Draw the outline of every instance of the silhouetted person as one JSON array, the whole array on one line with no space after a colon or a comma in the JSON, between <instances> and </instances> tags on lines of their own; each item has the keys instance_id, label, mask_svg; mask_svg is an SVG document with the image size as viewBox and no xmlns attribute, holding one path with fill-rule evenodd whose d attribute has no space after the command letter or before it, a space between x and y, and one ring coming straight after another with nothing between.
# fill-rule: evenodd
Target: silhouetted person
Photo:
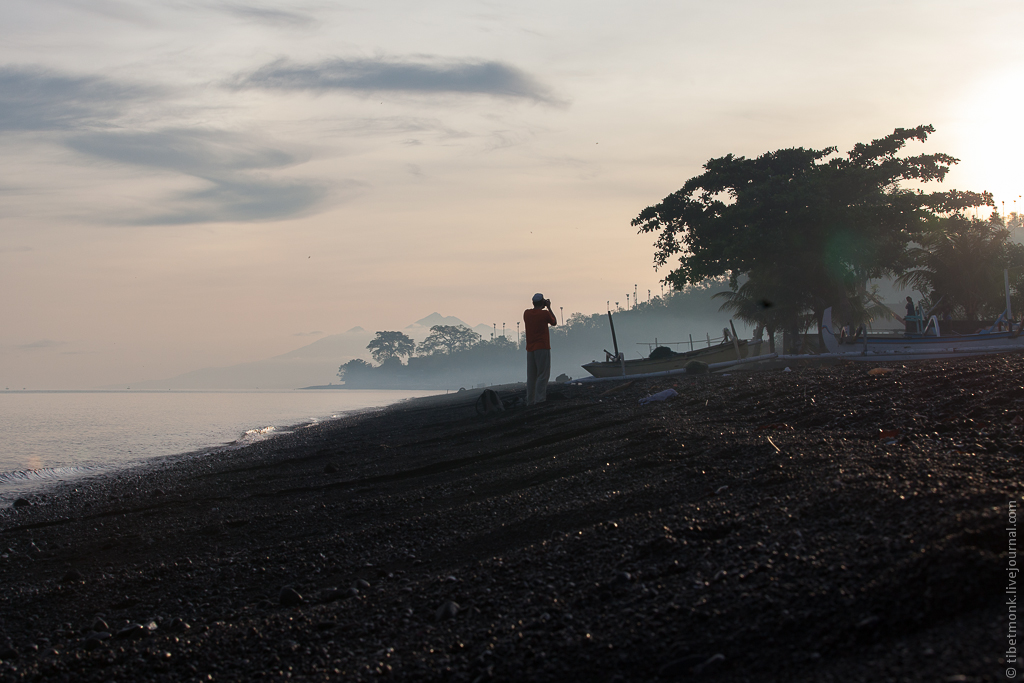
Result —
<instances>
[{"instance_id":1,"label":"silhouetted person","mask_svg":"<svg viewBox=\"0 0 1024 683\"><path fill-rule=\"evenodd\" d=\"M905 334L909 335L915 333L917 329L915 322L916 318L916 311L911 297L907 295L906 300Z\"/></svg>"},{"instance_id":2,"label":"silhouetted person","mask_svg":"<svg viewBox=\"0 0 1024 683\"><path fill-rule=\"evenodd\" d=\"M550 349L549 326L557 325L557 320L553 313L550 300L545 299L541 292L533 295L533 308L525 311L523 315L527 345L527 389L526 404L531 405L546 401L546 391L550 373Z\"/></svg>"}]
</instances>

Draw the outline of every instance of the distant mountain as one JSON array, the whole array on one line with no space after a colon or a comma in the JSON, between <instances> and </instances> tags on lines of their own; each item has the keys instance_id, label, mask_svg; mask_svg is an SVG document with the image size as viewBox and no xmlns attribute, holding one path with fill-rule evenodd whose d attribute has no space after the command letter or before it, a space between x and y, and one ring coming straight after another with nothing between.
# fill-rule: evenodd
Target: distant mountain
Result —
<instances>
[{"instance_id":1,"label":"distant mountain","mask_svg":"<svg viewBox=\"0 0 1024 683\"><path fill-rule=\"evenodd\" d=\"M329 335L303 347L269 359L222 367L205 368L167 379L135 382L130 385L136 390L274 390L293 389L304 386L340 383L337 373L340 365L354 358L371 359L366 345L375 335L360 327L355 327L342 334Z\"/></svg>"},{"instance_id":2,"label":"distant mountain","mask_svg":"<svg viewBox=\"0 0 1024 683\"><path fill-rule=\"evenodd\" d=\"M337 373L340 365L356 357L370 362L371 356L366 346L376 334L361 327L355 327L343 333L327 336L294 350L269 359L221 367L203 368L168 379L134 382L129 385L138 390L282 390L314 385L340 383ZM403 332L419 343L425 338L433 325L468 325L459 318L435 312L403 328ZM478 324L474 329L486 339L490 338L492 327Z\"/></svg>"},{"instance_id":3,"label":"distant mountain","mask_svg":"<svg viewBox=\"0 0 1024 683\"><path fill-rule=\"evenodd\" d=\"M406 327L405 329L415 329L424 328L428 330L431 326L439 325L460 326L458 325L468 326L464 321L454 316L442 316L438 313L434 312Z\"/></svg>"},{"instance_id":4,"label":"distant mountain","mask_svg":"<svg viewBox=\"0 0 1024 683\"><path fill-rule=\"evenodd\" d=\"M429 333L431 327L437 325L464 326L478 333L485 340L489 340L495 330L494 326L481 323L475 326L471 326L455 316L443 316L435 312L430 315L406 327L403 331L418 342L423 340ZM512 329L507 327L505 332L509 339L515 339L514 325ZM500 336L502 330L498 327L498 335Z\"/></svg>"}]
</instances>

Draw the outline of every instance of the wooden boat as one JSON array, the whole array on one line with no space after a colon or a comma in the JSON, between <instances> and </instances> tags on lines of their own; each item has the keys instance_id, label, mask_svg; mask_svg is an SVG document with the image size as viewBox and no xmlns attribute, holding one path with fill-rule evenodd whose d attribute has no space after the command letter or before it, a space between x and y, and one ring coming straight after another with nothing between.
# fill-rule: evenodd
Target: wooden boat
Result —
<instances>
[{"instance_id":1,"label":"wooden boat","mask_svg":"<svg viewBox=\"0 0 1024 683\"><path fill-rule=\"evenodd\" d=\"M760 355L762 340L756 340L730 340L708 347L682 353L653 354L657 357L625 360L610 360L602 362L592 362L581 366L595 377L610 377L635 375L683 369L690 362L695 360L709 364L730 361ZM740 354L737 358L737 347Z\"/></svg>"},{"instance_id":2,"label":"wooden boat","mask_svg":"<svg viewBox=\"0 0 1024 683\"><path fill-rule=\"evenodd\" d=\"M824 313L821 325L823 339L829 355L852 361L903 361L969 357L991 354L1024 351L1024 337L1021 333L1022 324L1006 323L1001 324L1002 316L989 329L972 334L942 334L940 321L933 315L919 334L860 334L840 339L835 332L831 316L832 308L827 308Z\"/></svg>"}]
</instances>

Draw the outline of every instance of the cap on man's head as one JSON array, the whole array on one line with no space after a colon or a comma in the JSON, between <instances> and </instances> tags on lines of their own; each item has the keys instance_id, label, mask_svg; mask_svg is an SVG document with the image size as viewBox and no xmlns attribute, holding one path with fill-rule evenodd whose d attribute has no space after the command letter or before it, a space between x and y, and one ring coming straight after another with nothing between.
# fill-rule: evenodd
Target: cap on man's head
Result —
<instances>
[{"instance_id":1,"label":"cap on man's head","mask_svg":"<svg viewBox=\"0 0 1024 683\"><path fill-rule=\"evenodd\" d=\"M542 293L537 293L533 295L532 300L536 303L544 300L544 297Z\"/></svg>"}]
</instances>

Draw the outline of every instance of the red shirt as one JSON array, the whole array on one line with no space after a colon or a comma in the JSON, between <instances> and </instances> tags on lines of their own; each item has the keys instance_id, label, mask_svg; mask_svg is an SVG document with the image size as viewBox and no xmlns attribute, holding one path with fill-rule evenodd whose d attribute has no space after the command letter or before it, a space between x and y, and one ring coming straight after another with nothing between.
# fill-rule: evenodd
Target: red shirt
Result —
<instances>
[{"instance_id":1,"label":"red shirt","mask_svg":"<svg viewBox=\"0 0 1024 683\"><path fill-rule=\"evenodd\" d=\"M557 325L557 318L548 310L535 308L526 310L523 317L524 321L528 352L543 349L551 350L548 325Z\"/></svg>"}]
</instances>

